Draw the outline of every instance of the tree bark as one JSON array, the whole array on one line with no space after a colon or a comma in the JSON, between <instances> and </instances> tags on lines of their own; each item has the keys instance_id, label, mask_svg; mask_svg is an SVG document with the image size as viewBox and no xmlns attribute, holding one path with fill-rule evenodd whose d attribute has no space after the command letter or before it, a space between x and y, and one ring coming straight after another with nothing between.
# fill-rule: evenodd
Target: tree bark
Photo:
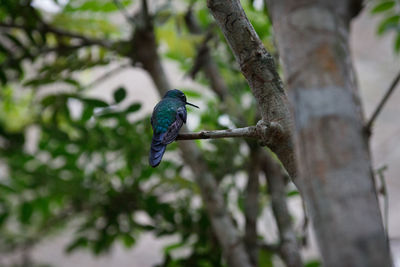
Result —
<instances>
[{"instance_id":1,"label":"tree bark","mask_svg":"<svg viewBox=\"0 0 400 267\"><path fill-rule=\"evenodd\" d=\"M211 12L224 35L233 52L243 74L247 80L257 101L263 121L268 124L272 122L280 124L282 131L268 142L268 146L276 153L288 172L292 177L296 177L296 171L294 157L294 151L291 138L292 132L292 121L287 103L287 99L279 76L276 70L273 58L266 50L246 16L243 9L240 4L239 0L208 0L207 4Z\"/></svg>"},{"instance_id":2,"label":"tree bark","mask_svg":"<svg viewBox=\"0 0 400 267\"><path fill-rule=\"evenodd\" d=\"M374 185L368 145L363 128L363 121L360 100L358 93L348 44L349 22L357 10L352 10L360 1L286 0L278 1L268 0L268 7L272 19L289 91L289 99L293 110L295 123L295 147L298 171L297 184L306 202L315 228L317 240L323 257L324 266L348 266L355 267L392 266L388 245L386 241Z\"/></svg>"}]
</instances>

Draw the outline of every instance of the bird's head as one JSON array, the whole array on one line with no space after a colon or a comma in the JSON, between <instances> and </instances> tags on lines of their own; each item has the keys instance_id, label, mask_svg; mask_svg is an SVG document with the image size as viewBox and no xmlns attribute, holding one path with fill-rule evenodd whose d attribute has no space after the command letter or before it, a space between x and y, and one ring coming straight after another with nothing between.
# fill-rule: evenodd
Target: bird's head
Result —
<instances>
[{"instance_id":1,"label":"bird's head","mask_svg":"<svg viewBox=\"0 0 400 267\"><path fill-rule=\"evenodd\" d=\"M199 108L199 107L195 105L188 102L187 101L185 94L181 91L177 89L173 89L173 90L166 91L168 92L164 95L164 98L173 98L178 99L185 103L185 104L193 106L197 108Z\"/></svg>"}]
</instances>

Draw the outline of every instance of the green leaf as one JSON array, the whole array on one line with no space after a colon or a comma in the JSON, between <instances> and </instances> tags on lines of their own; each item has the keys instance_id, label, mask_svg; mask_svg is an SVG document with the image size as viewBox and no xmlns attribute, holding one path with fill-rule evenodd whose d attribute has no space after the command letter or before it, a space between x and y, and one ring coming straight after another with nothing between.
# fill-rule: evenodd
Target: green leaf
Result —
<instances>
[{"instance_id":1,"label":"green leaf","mask_svg":"<svg viewBox=\"0 0 400 267\"><path fill-rule=\"evenodd\" d=\"M121 87L120 87L116 90L115 90L113 95L114 99L115 102L118 103L122 102L125 98L126 96L126 92L125 88Z\"/></svg>"},{"instance_id":2,"label":"green leaf","mask_svg":"<svg viewBox=\"0 0 400 267\"><path fill-rule=\"evenodd\" d=\"M288 197L297 196L299 195L299 191L295 190L293 190L287 193L287 195Z\"/></svg>"},{"instance_id":3,"label":"green leaf","mask_svg":"<svg viewBox=\"0 0 400 267\"><path fill-rule=\"evenodd\" d=\"M93 115L93 108L88 106L86 106L83 111L82 114L81 119L82 121L86 121L90 119Z\"/></svg>"},{"instance_id":4,"label":"green leaf","mask_svg":"<svg viewBox=\"0 0 400 267\"><path fill-rule=\"evenodd\" d=\"M390 29L396 29L399 25L400 15L396 15L389 17L384 20L379 24L377 33L380 35L389 30Z\"/></svg>"},{"instance_id":5,"label":"green leaf","mask_svg":"<svg viewBox=\"0 0 400 267\"><path fill-rule=\"evenodd\" d=\"M118 10L118 7L112 2L114 1L104 0L87 0L85 1L70 1L65 7L63 11L64 12L102 12L106 13L113 12ZM120 1L123 6L127 6L131 4L132 0L122 0Z\"/></svg>"},{"instance_id":6,"label":"green leaf","mask_svg":"<svg viewBox=\"0 0 400 267\"><path fill-rule=\"evenodd\" d=\"M395 2L393 1L387 1L380 3L375 6L372 10L371 13L374 14L389 10L390 9L391 9L395 6Z\"/></svg>"},{"instance_id":7,"label":"green leaf","mask_svg":"<svg viewBox=\"0 0 400 267\"><path fill-rule=\"evenodd\" d=\"M319 267L321 266L321 262L318 260L312 260L308 262L305 264L305 267Z\"/></svg>"},{"instance_id":8,"label":"green leaf","mask_svg":"<svg viewBox=\"0 0 400 267\"><path fill-rule=\"evenodd\" d=\"M269 252L271 251L264 250L260 250L259 255L259 265L263 267L273 267L272 256L273 258L273 253Z\"/></svg>"},{"instance_id":9,"label":"green leaf","mask_svg":"<svg viewBox=\"0 0 400 267\"><path fill-rule=\"evenodd\" d=\"M130 105L125 111L125 113L132 113L137 111L140 110L141 106L141 104L139 103L134 103Z\"/></svg>"},{"instance_id":10,"label":"green leaf","mask_svg":"<svg viewBox=\"0 0 400 267\"><path fill-rule=\"evenodd\" d=\"M180 243L176 243L166 246L165 248L164 246L164 251L165 253L169 253L173 250L183 247L186 244L182 242L178 242Z\"/></svg>"},{"instance_id":11,"label":"green leaf","mask_svg":"<svg viewBox=\"0 0 400 267\"><path fill-rule=\"evenodd\" d=\"M135 242L135 240L130 234L126 234L122 236L123 244L124 242L125 247L129 248L133 246Z\"/></svg>"},{"instance_id":12,"label":"green leaf","mask_svg":"<svg viewBox=\"0 0 400 267\"><path fill-rule=\"evenodd\" d=\"M76 249L80 247L86 247L88 244L88 239L85 237L80 237L74 241L66 248L66 252L70 253L71 252Z\"/></svg>"},{"instance_id":13,"label":"green leaf","mask_svg":"<svg viewBox=\"0 0 400 267\"><path fill-rule=\"evenodd\" d=\"M400 51L400 33L398 34L397 34L394 47L396 53L399 53Z\"/></svg>"},{"instance_id":14,"label":"green leaf","mask_svg":"<svg viewBox=\"0 0 400 267\"><path fill-rule=\"evenodd\" d=\"M102 108L110 106L104 101L98 99L86 98L81 98L82 101L86 104L87 104L92 107L100 107Z\"/></svg>"},{"instance_id":15,"label":"green leaf","mask_svg":"<svg viewBox=\"0 0 400 267\"><path fill-rule=\"evenodd\" d=\"M33 205L29 202L24 202L20 208L20 221L24 224L30 223L29 222L33 213Z\"/></svg>"},{"instance_id":16,"label":"green leaf","mask_svg":"<svg viewBox=\"0 0 400 267\"><path fill-rule=\"evenodd\" d=\"M14 189L7 185L0 183L0 191L6 192L9 193L15 193L16 191Z\"/></svg>"},{"instance_id":17,"label":"green leaf","mask_svg":"<svg viewBox=\"0 0 400 267\"><path fill-rule=\"evenodd\" d=\"M195 91L189 90L182 90L188 99L193 98L201 98L202 96L201 94Z\"/></svg>"}]
</instances>

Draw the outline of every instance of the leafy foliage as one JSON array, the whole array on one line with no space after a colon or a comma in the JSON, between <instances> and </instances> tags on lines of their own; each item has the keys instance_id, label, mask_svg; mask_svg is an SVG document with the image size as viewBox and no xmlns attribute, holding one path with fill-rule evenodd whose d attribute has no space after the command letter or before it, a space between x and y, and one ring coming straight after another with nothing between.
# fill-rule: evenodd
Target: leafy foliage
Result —
<instances>
[{"instance_id":1,"label":"leafy foliage","mask_svg":"<svg viewBox=\"0 0 400 267\"><path fill-rule=\"evenodd\" d=\"M375 1L373 7L371 11L372 14L380 15L382 19L379 24L376 32L380 35L386 34L393 31L395 35L394 40L394 49L396 53L400 53L400 3L397 1L389 1L383 0L385 1Z\"/></svg>"}]
</instances>

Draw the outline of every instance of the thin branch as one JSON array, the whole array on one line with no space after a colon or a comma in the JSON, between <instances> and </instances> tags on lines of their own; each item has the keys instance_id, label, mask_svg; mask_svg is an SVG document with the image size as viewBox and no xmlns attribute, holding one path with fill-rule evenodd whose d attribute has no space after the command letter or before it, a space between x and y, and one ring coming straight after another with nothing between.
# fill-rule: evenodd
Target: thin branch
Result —
<instances>
[{"instance_id":1,"label":"thin branch","mask_svg":"<svg viewBox=\"0 0 400 267\"><path fill-rule=\"evenodd\" d=\"M272 209L278 228L280 241L279 252L282 259L288 267L301 267L303 265L300 253L300 247L295 232L293 228L291 215L290 215L287 203L286 184L285 180L287 179L286 174L278 163L265 151L262 158L262 167L266 177L271 201Z\"/></svg>"},{"instance_id":2,"label":"thin branch","mask_svg":"<svg viewBox=\"0 0 400 267\"><path fill-rule=\"evenodd\" d=\"M221 130L211 131L204 131L192 133L183 133L179 134L176 140L186 140L203 139L207 139L230 138L239 137L254 138L258 138L259 136L257 129L257 126L251 126L247 127L234 129Z\"/></svg>"},{"instance_id":3,"label":"thin branch","mask_svg":"<svg viewBox=\"0 0 400 267\"><path fill-rule=\"evenodd\" d=\"M251 261L254 266L258 266L258 259L259 249L258 245L257 222L259 211L259 184L260 162L260 151L261 149L255 141L251 149L247 173L248 173L248 179L245 191L244 202L245 229L244 240L245 245Z\"/></svg>"},{"instance_id":4,"label":"thin branch","mask_svg":"<svg viewBox=\"0 0 400 267\"><path fill-rule=\"evenodd\" d=\"M387 187L385 179L384 173L387 169L387 166L385 165L377 170L377 173L380 180L381 186L380 190L376 190L379 192L383 195L384 199L384 222L386 233L386 238L388 238L388 234L389 230L388 228L389 212L388 213L389 207L389 201L388 196Z\"/></svg>"},{"instance_id":5,"label":"thin branch","mask_svg":"<svg viewBox=\"0 0 400 267\"><path fill-rule=\"evenodd\" d=\"M135 25L135 21L133 17L129 15L124 5L118 0L113 0L113 1L115 5L119 10L121 13L130 24Z\"/></svg>"},{"instance_id":6,"label":"thin branch","mask_svg":"<svg viewBox=\"0 0 400 267\"><path fill-rule=\"evenodd\" d=\"M79 34L55 27L45 23L41 23L41 25L35 29L42 32L51 33L62 36L71 38L78 39L87 45L98 45L107 48L114 51L114 47L113 43L107 40L103 39L91 38L84 35ZM25 25L13 23L10 23L0 22L0 27L5 28L12 28L19 29L27 31L32 30L32 27Z\"/></svg>"},{"instance_id":7,"label":"thin branch","mask_svg":"<svg viewBox=\"0 0 400 267\"><path fill-rule=\"evenodd\" d=\"M100 84L111 77L123 70L133 65L132 64L131 62L128 63L120 65L113 69L103 74L99 77L94 80L85 86L83 86L87 89L93 88L94 87Z\"/></svg>"},{"instance_id":8,"label":"thin branch","mask_svg":"<svg viewBox=\"0 0 400 267\"><path fill-rule=\"evenodd\" d=\"M371 133L371 129L374 122L384 106L398 84L400 80L400 71L393 80L391 84L383 97L373 113L373 114L369 120L365 128L368 134L369 133L370 134Z\"/></svg>"},{"instance_id":9,"label":"thin branch","mask_svg":"<svg viewBox=\"0 0 400 267\"><path fill-rule=\"evenodd\" d=\"M302 207L304 215L303 222L302 226L300 239L302 247L303 246L307 246L308 242L308 238L307 233L309 223L309 219L306 208L304 199L302 197L301 199L302 203Z\"/></svg>"}]
</instances>

